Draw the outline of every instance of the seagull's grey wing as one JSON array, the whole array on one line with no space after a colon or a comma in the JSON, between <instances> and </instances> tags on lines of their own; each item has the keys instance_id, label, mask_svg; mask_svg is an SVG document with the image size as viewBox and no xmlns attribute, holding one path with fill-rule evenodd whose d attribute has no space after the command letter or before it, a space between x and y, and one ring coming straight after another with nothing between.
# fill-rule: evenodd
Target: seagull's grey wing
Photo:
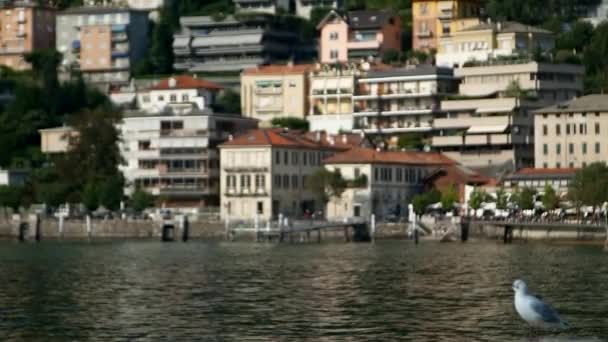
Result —
<instances>
[{"instance_id":1,"label":"seagull's grey wing","mask_svg":"<svg viewBox=\"0 0 608 342\"><path fill-rule=\"evenodd\" d=\"M561 319L554 309L547 305L537 298L532 296L531 304L530 302L531 307L534 311L536 313L541 317L544 322L549 323L560 323Z\"/></svg>"}]
</instances>

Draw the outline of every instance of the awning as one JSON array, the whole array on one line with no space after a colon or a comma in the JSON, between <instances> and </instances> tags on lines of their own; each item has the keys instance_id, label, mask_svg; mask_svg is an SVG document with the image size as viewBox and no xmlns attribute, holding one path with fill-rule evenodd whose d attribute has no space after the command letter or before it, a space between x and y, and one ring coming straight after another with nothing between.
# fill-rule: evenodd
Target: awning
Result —
<instances>
[{"instance_id":1,"label":"awning","mask_svg":"<svg viewBox=\"0 0 608 342\"><path fill-rule=\"evenodd\" d=\"M515 110L515 106L504 106L502 107L497 107L481 108L477 108L476 112L481 114L490 113L509 113L514 111Z\"/></svg>"},{"instance_id":2,"label":"awning","mask_svg":"<svg viewBox=\"0 0 608 342\"><path fill-rule=\"evenodd\" d=\"M178 37L180 38L175 38L173 42L173 47L176 48L187 48L190 42L190 37Z\"/></svg>"},{"instance_id":3,"label":"awning","mask_svg":"<svg viewBox=\"0 0 608 342\"><path fill-rule=\"evenodd\" d=\"M502 133L506 131L508 127L508 125L489 125L485 126L471 126L467 131L467 133L477 134L488 133Z\"/></svg>"}]
</instances>

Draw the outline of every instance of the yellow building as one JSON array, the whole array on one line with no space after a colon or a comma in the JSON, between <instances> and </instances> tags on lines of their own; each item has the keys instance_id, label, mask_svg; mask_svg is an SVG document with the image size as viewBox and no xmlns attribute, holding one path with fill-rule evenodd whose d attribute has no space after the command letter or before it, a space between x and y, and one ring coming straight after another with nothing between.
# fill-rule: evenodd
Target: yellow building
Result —
<instances>
[{"instance_id":1,"label":"yellow building","mask_svg":"<svg viewBox=\"0 0 608 342\"><path fill-rule=\"evenodd\" d=\"M412 0L412 11L413 19L412 42L414 50L424 50L437 49L439 45L439 41L441 37L449 36L454 32L470 27L479 23L479 13L480 7L479 0Z\"/></svg>"}]
</instances>

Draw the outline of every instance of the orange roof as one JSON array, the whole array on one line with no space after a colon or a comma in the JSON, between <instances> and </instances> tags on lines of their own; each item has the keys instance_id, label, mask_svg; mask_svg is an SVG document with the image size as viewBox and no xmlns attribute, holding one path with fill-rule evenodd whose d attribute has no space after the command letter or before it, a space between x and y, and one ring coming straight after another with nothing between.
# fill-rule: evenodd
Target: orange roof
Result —
<instances>
[{"instance_id":1,"label":"orange roof","mask_svg":"<svg viewBox=\"0 0 608 342\"><path fill-rule=\"evenodd\" d=\"M379 151L368 148L354 148L330 157L324 160L325 164L406 164L429 165L452 165L457 162L439 153L433 152L408 152L386 151Z\"/></svg>"},{"instance_id":2,"label":"orange roof","mask_svg":"<svg viewBox=\"0 0 608 342\"><path fill-rule=\"evenodd\" d=\"M316 139L315 132L304 132L296 130L286 130L279 128L261 129L252 130L229 141L221 145L223 147L263 146L282 147L316 149L322 149L345 150L351 148L360 142L360 137L358 141L352 137L354 135L347 135L346 141L339 137L332 136L334 139L328 139L324 133L319 133L319 140Z\"/></svg>"},{"instance_id":3,"label":"orange roof","mask_svg":"<svg viewBox=\"0 0 608 342\"><path fill-rule=\"evenodd\" d=\"M153 87L149 88L149 90L158 90L181 89L199 89L220 90L224 88L218 84L203 79L199 79L188 75L178 75L163 80ZM170 86L170 82L171 78L175 80L175 86Z\"/></svg>"},{"instance_id":4,"label":"orange roof","mask_svg":"<svg viewBox=\"0 0 608 342\"><path fill-rule=\"evenodd\" d=\"M303 74L313 69L313 65L305 64L299 65L269 65L261 66L254 68L250 68L243 71L243 75L273 75L296 74Z\"/></svg>"},{"instance_id":5,"label":"orange roof","mask_svg":"<svg viewBox=\"0 0 608 342\"><path fill-rule=\"evenodd\" d=\"M516 172L515 171L515 175L573 175L579 170L575 168L523 168Z\"/></svg>"}]
</instances>

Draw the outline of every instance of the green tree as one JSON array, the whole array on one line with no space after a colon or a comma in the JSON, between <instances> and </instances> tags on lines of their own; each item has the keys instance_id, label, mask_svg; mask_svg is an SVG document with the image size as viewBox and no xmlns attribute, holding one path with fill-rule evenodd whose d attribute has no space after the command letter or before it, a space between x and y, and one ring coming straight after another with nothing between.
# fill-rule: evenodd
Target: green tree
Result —
<instances>
[{"instance_id":1,"label":"green tree","mask_svg":"<svg viewBox=\"0 0 608 342\"><path fill-rule=\"evenodd\" d=\"M508 203L508 199L506 191L502 187L496 190L496 205L497 209L499 209L503 210L507 209Z\"/></svg>"},{"instance_id":2,"label":"green tree","mask_svg":"<svg viewBox=\"0 0 608 342\"><path fill-rule=\"evenodd\" d=\"M382 55L382 63L386 64L390 64L397 63L401 61L401 52L397 50L393 49L392 49L385 51Z\"/></svg>"},{"instance_id":3,"label":"green tree","mask_svg":"<svg viewBox=\"0 0 608 342\"><path fill-rule=\"evenodd\" d=\"M225 89L218 98L214 109L218 112L224 113L237 114L241 114L240 99L240 95L235 91L231 89Z\"/></svg>"},{"instance_id":4,"label":"green tree","mask_svg":"<svg viewBox=\"0 0 608 342\"><path fill-rule=\"evenodd\" d=\"M425 193L416 195L412 200L412 204L414 211L418 216L424 214L428 206L437 203L441 201L441 193L434 189Z\"/></svg>"},{"instance_id":5,"label":"green tree","mask_svg":"<svg viewBox=\"0 0 608 342\"><path fill-rule=\"evenodd\" d=\"M534 197L537 191L532 188L528 187L524 187L523 189L516 189L513 195L514 201L520 210L527 210L534 209L534 203L535 205Z\"/></svg>"},{"instance_id":6,"label":"green tree","mask_svg":"<svg viewBox=\"0 0 608 342\"><path fill-rule=\"evenodd\" d=\"M23 193L23 187L19 186L12 186L0 185L0 207L5 208L10 208L14 212L18 212L22 204L21 200ZM7 215L6 210L5 211L5 215Z\"/></svg>"},{"instance_id":7,"label":"green tree","mask_svg":"<svg viewBox=\"0 0 608 342\"><path fill-rule=\"evenodd\" d=\"M592 206L595 208L601 207L604 202L608 201L608 166L602 162L595 162L577 171L574 179L570 185L568 193L571 200L573 200L578 208L582 205Z\"/></svg>"},{"instance_id":8,"label":"green tree","mask_svg":"<svg viewBox=\"0 0 608 342\"><path fill-rule=\"evenodd\" d=\"M307 177L305 186L310 191L315 194L318 199L325 205L333 198L339 199L347 188L347 183L344 179L339 171L334 171L332 172L324 168L318 170L308 177Z\"/></svg>"},{"instance_id":9,"label":"green tree","mask_svg":"<svg viewBox=\"0 0 608 342\"><path fill-rule=\"evenodd\" d=\"M442 208L447 211L451 210L454 208L454 204L458 202L459 198L459 194L457 189L455 185L451 184L448 188L441 193L441 200Z\"/></svg>"},{"instance_id":10,"label":"green tree","mask_svg":"<svg viewBox=\"0 0 608 342\"><path fill-rule=\"evenodd\" d=\"M152 207L154 204L154 197L149 193L141 189L136 189L131 196L131 204L133 208L136 212L141 212L146 209Z\"/></svg>"},{"instance_id":11,"label":"green tree","mask_svg":"<svg viewBox=\"0 0 608 342\"><path fill-rule=\"evenodd\" d=\"M272 119L271 123L273 127L280 128L285 128L298 130L309 131L309 122L303 119L294 117L281 117Z\"/></svg>"},{"instance_id":12,"label":"green tree","mask_svg":"<svg viewBox=\"0 0 608 342\"><path fill-rule=\"evenodd\" d=\"M480 209L482 204L487 201L488 201L489 197L485 190L476 187L470 195L468 203L469 208L476 210Z\"/></svg>"},{"instance_id":13,"label":"green tree","mask_svg":"<svg viewBox=\"0 0 608 342\"><path fill-rule=\"evenodd\" d=\"M100 203L107 209L114 211L120 209L120 204L123 198L124 178L123 180L122 174L116 173L115 175L104 178L106 179L99 185L99 195Z\"/></svg>"},{"instance_id":14,"label":"green tree","mask_svg":"<svg viewBox=\"0 0 608 342\"><path fill-rule=\"evenodd\" d=\"M559 203L559 199L553 187L548 184L544 186L544 193L542 197L542 201L543 205L546 210L552 210L558 207Z\"/></svg>"},{"instance_id":15,"label":"green tree","mask_svg":"<svg viewBox=\"0 0 608 342\"><path fill-rule=\"evenodd\" d=\"M86 208L90 212L95 211L99 206L99 192L98 188L96 184L92 182L88 182L85 186L82 193L82 202Z\"/></svg>"},{"instance_id":16,"label":"green tree","mask_svg":"<svg viewBox=\"0 0 608 342\"><path fill-rule=\"evenodd\" d=\"M173 42L173 20L174 16L173 12L173 6L167 5L161 12L160 20L155 26L152 35L150 54L150 62L155 73L160 74L170 74L173 70L173 63L174 59L172 46Z\"/></svg>"},{"instance_id":17,"label":"green tree","mask_svg":"<svg viewBox=\"0 0 608 342\"><path fill-rule=\"evenodd\" d=\"M585 87L587 91L595 92L599 93L608 90L608 61L604 57L608 52L608 23L606 21L597 26L589 43L584 49L584 55L583 59L586 72L585 83Z\"/></svg>"},{"instance_id":18,"label":"green tree","mask_svg":"<svg viewBox=\"0 0 608 342\"><path fill-rule=\"evenodd\" d=\"M423 135L416 133L406 133L408 134L403 134L398 137L397 147L400 149L412 150L421 150L424 146L424 140Z\"/></svg>"}]
</instances>

